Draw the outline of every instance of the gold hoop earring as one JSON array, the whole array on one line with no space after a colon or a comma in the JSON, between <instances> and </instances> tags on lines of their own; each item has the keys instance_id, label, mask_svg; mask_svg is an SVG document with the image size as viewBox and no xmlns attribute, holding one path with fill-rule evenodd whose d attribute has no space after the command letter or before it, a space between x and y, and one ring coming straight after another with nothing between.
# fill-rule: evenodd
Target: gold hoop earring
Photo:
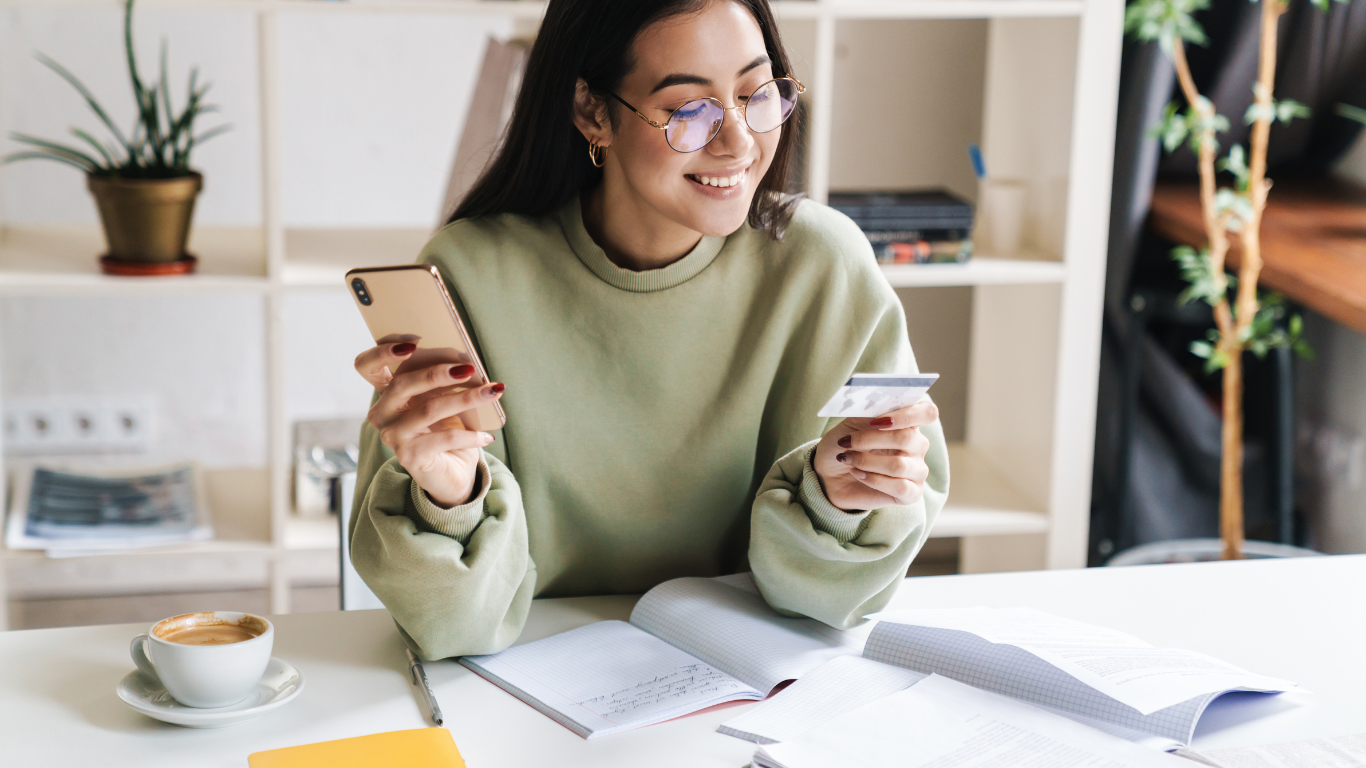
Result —
<instances>
[{"instance_id":1,"label":"gold hoop earring","mask_svg":"<svg viewBox=\"0 0 1366 768\"><path fill-rule=\"evenodd\" d=\"M590 142L588 148L588 153L590 158L590 162L596 167L601 168L605 163L606 147Z\"/></svg>"}]
</instances>

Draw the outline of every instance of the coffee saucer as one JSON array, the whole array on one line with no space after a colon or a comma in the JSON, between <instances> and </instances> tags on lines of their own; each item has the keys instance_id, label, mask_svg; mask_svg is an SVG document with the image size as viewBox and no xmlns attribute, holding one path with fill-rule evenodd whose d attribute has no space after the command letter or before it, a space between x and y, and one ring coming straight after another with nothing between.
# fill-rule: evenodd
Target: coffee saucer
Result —
<instances>
[{"instance_id":1,"label":"coffee saucer","mask_svg":"<svg viewBox=\"0 0 1366 768\"><path fill-rule=\"evenodd\" d=\"M236 704L218 708L197 708L185 706L173 698L161 683L138 671L133 671L123 678L117 688L118 695L128 706L145 715L166 722L192 728L217 728L230 726L253 719L284 705L296 697L304 689L304 677L299 669L287 661L272 656L260 681L250 695Z\"/></svg>"}]
</instances>

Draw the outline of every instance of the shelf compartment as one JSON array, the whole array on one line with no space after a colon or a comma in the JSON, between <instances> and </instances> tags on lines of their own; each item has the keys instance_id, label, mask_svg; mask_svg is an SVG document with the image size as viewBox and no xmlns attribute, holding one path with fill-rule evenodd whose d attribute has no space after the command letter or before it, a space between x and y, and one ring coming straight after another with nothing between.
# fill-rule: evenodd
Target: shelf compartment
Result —
<instances>
[{"instance_id":1,"label":"shelf compartment","mask_svg":"<svg viewBox=\"0 0 1366 768\"><path fill-rule=\"evenodd\" d=\"M1045 532L1050 528L1049 518L1033 504L968 444L949 444L951 484L949 498L930 532L931 538L1033 534Z\"/></svg>"},{"instance_id":2,"label":"shelf compartment","mask_svg":"<svg viewBox=\"0 0 1366 768\"><path fill-rule=\"evenodd\" d=\"M27 225L0 228L0 294L11 295L166 291L170 292L238 290L265 291L267 284L262 230L252 227L194 227L188 249L199 258L196 274L186 276L160 277L118 277L101 274L97 257L106 250L103 235L97 225Z\"/></svg>"},{"instance_id":3,"label":"shelf compartment","mask_svg":"<svg viewBox=\"0 0 1366 768\"><path fill-rule=\"evenodd\" d=\"M345 272L353 268L414 263L432 234L431 230L419 228L388 228L326 229L286 229L285 238L286 256L281 275L282 284L293 287L345 288Z\"/></svg>"}]
</instances>

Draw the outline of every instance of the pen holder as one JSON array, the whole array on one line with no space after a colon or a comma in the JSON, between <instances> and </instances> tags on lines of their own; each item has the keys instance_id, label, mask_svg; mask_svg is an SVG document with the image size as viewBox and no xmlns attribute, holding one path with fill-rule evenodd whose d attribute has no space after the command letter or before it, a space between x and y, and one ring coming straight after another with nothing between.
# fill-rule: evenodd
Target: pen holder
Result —
<instances>
[{"instance_id":1,"label":"pen holder","mask_svg":"<svg viewBox=\"0 0 1366 768\"><path fill-rule=\"evenodd\" d=\"M990 242L990 254L1002 257L1013 257L1020 251L1024 216L1027 199L1026 194L1028 187L1024 181L1016 179L985 179L981 185L981 196L984 210L983 215Z\"/></svg>"}]
</instances>

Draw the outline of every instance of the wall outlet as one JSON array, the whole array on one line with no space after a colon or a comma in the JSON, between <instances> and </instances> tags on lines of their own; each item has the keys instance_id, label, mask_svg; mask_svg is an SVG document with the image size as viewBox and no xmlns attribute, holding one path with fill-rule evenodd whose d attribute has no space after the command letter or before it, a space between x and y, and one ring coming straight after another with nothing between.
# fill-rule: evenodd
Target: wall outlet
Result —
<instances>
[{"instance_id":1,"label":"wall outlet","mask_svg":"<svg viewBox=\"0 0 1366 768\"><path fill-rule=\"evenodd\" d=\"M5 403L5 453L12 455L127 453L146 452L151 444L154 430L155 400L149 396L47 396L9 399Z\"/></svg>"}]
</instances>

